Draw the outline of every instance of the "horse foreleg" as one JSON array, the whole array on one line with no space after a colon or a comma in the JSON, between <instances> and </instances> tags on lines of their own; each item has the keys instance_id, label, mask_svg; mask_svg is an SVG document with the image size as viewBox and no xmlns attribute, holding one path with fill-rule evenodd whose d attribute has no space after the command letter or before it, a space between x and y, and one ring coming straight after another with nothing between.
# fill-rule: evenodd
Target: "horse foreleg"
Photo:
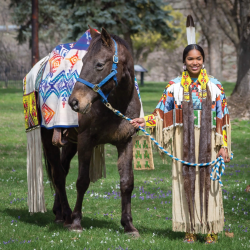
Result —
<instances>
[{"instance_id":1,"label":"horse foreleg","mask_svg":"<svg viewBox=\"0 0 250 250\"><path fill-rule=\"evenodd\" d=\"M134 186L134 178L132 166L132 139L130 139L128 143L120 145L117 146L118 154L118 169L120 176L120 181L121 199L122 210L121 223L124 228L124 232L130 234L131 234L137 237L139 236L139 234L138 230L134 227L132 223L131 204L131 194L133 190Z\"/></svg>"},{"instance_id":2,"label":"horse foreleg","mask_svg":"<svg viewBox=\"0 0 250 250\"><path fill-rule=\"evenodd\" d=\"M68 174L70 166L70 163L77 151L77 144L76 144L69 142L62 148L61 155L61 164L63 168L64 173L66 178ZM56 223L60 223L64 222L61 203L60 201L59 194L56 190L54 205L53 208L53 212L55 215L56 216L55 221Z\"/></svg>"},{"instance_id":3,"label":"horse foreleg","mask_svg":"<svg viewBox=\"0 0 250 250\"><path fill-rule=\"evenodd\" d=\"M44 151L47 168L48 175L51 179L51 180L56 192L55 202L56 202L55 210L53 209L54 212L57 209L59 203L59 199L60 201L62 212L65 227L71 224L71 216L72 212L69 206L69 204L67 198L65 187L65 183L66 175L63 169L63 167L60 160L60 149L52 144L52 140L53 130L48 130L44 128L41 129L41 134Z\"/></svg>"},{"instance_id":4,"label":"horse foreleg","mask_svg":"<svg viewBox=\"0 0 250 250\"><path fill-rule=\"evenodd\" d=\"M84 140L79 140L78 147L81 150L78 150L79 167L78 172L78 176L76 184L77 192L77 198L76 202L75 207L72 214L72 219L73 221L70 230L80 232L82 231L81 221L82 217L82 204L84 196L85 193L88 188L90 183L89 172L89 167L93 148L87 147L82 147L81 145L81 141L86 141Z\"/></svg>"}]
</instances>

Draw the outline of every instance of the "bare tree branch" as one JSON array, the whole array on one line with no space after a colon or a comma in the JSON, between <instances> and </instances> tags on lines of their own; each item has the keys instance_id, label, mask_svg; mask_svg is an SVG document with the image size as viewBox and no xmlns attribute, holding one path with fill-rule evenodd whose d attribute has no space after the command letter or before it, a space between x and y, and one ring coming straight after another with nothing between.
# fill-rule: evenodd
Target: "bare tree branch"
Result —
<instances>
[{"instance_id":1,"label":"bare tree branch","mask_svg":"<svg viewBox=\"0 0 250 250\"><path fill-rule=\"evenodd\" d=\"M202 11L197 0L195 0L195 4L193 1L194 0L189 0L190 5L193 10L193 12L195 16L199 22L201 26L203 32L206 38L208 39L209 30L208 30L207 26L207 22L205 22L204 19L207 21L206 19L206 15L203 10Z\"/></svg>"},{"instance_id":2,"label":"bare tree branch","mask_svg":"<svg viewBox=\"0 0 250 250\"><path fill-rule=\"evenodd\" d=\"M216 7L215 9L217 21L221 29L234 45L236 47L238 46L239 40L238 34L237 30L238 30L237 26L235 22L234 16L232 14L233 10L232 8L230 12L230 7L228 3L229 2L220 1L218 5L216 2L215 0ZM231 7L232 7L234 8L235 7L231 5ZM236 2L238 0L234 1Z\"/></svg>"}]
</instances>

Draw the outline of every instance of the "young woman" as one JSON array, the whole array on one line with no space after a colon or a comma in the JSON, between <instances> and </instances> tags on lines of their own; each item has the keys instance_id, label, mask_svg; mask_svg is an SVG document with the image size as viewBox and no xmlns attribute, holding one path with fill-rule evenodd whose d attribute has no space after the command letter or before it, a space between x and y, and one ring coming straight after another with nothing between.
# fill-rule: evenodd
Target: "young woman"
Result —
<instances>
[{"instance_id":1,"label":"young woman","mask_svg":"<svg viewBox=\"0 0 250 250\"><path fill-rule=\"evenodd\" d=\"M231 150L230 129L229 113L223 88L220 82L212 76L208 76L204 67L205 56L203 50L199 45L191 44L184 49L183 56L184 70L181 77L177 77L167 85L159 102L152 114L143 118L132 119L131 123L136 129L139 126L156 126L159 134L155 138L161 138L161 142L167 147L172 144L172 154L178 158L188 162L204 163L214 161L220 154L226 163L230 161L229 155ZM215 243L217 240L217 234L223 230L224 222L224 214L221 189L218 181L210 180L211 166L203 167L192 167L173 160L172 169L172 225L173 231L179 231L186 232L184 241L191 243L195 241L197 233L207 234L206 243Z\"/></svg>"}]
</instances>

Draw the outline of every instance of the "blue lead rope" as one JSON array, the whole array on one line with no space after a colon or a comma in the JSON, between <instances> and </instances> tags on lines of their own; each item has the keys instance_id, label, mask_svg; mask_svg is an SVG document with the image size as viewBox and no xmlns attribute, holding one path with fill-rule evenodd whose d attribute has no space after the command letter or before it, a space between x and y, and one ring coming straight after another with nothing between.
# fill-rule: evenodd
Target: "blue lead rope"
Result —
<instances>
[{"instance_id":1,"label":"blue lead rope","mask_svg":"<svg viewBox=\"0 0 250 250\"><path fill-rule=\"evenodd\" d=\"M215 160L211 162L198 164L196 163L191 163L181 160L176 157L172 155L161 146L147 131L140 126L139 125L139 129L145 134L150 137L150 138L157 146L160 150L173 159L182 163L183 164L191 166L197 166L202 167L212 165L214 165L211 172L210 179L214 181L218 180L220 185L223 186L222 181L221 183L221 178L224 172L225 168L225 163L223 159L224 158L220 156ZM132 121L133 120L125 116L119 111L113 108L110 103L105 103L106 107L113 111L116 115L128 121ZM216 176L217 177L213 178L213 174L215 170L216 172ZM233 153L231 153L231 157L230 160L234 159L233 158ZM220 170L220 166L221 168L221 173Z\"/></svg>"}]
</instances>

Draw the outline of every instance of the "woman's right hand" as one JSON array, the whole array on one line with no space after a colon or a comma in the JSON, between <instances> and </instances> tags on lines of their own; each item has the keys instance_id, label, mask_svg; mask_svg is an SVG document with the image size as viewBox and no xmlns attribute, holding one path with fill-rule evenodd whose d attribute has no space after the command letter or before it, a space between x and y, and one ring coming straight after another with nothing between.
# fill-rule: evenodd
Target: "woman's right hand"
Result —
<instances>
[{"instance_id":1,"label":"woman's right hand","mask_svg":"<svg viewBox=\"0 0 250 250\"><path fill-rule=\"evenodd\" d=\"M134 119L131 121L130 120L131 125L132 125L137 129L140 127L138 126L145 127L146 123L144 118L136 118Z\"/></svg>"}]
</instances>

